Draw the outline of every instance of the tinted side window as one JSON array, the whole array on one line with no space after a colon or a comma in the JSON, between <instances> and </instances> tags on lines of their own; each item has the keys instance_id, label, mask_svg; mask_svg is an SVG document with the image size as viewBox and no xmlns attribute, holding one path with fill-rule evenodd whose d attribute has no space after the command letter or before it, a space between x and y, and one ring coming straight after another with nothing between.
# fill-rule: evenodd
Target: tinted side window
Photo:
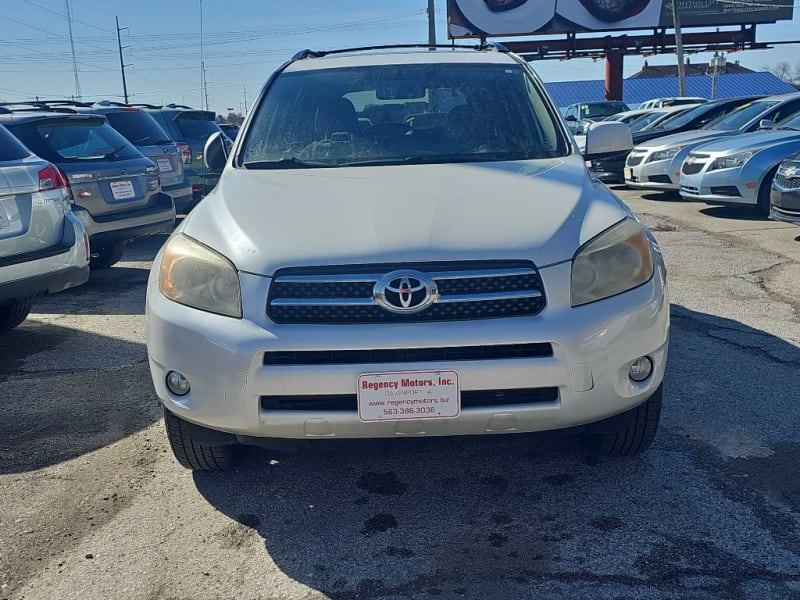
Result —
<instances>
[{"instance_id":1,"label":"tinted side window","mask_svg":"<svg viewBox=\"0 0 800 600\"><path fill-rule=\"evenodd\" d=\"M775 111L772 117L770 117L773 121L777 122L787 118L800 111L800 99L792 101L786 103Z\"/></svg>"},{"instance_id":2,"label":"tinted side window","mask_svg":"<svg viewBox=\"0 0 800 600\"><path fill-rule=\"evenodd\" d=\"M24 159L32 154L17 138L0 124L0 162L5 161L14 161Z\"/></svg>"}]
</instances>

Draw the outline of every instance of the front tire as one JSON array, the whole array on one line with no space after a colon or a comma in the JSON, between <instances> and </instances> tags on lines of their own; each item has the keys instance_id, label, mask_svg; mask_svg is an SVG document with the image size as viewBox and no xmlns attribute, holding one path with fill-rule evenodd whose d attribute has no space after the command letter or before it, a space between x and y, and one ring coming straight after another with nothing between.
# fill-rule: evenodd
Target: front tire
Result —
<instances>
[{"instance_id":1,"label":"front tire","mask_svg":"<svg viewBox=\"0 0 800 600\"><path fill-rule=\"evenodd\" d=\"M770 197L773 180L777 172L779 165L769 171L765 176L759 189L757 199L757 209L759 214L765 217L769 217L770 213Z\"/></svg>"},{"instance_id":2,"label":"front tire","mask_svg":"<svg viewBox=\"0 0 800 600\"><path fill-rule=\"evenodd\" d=\"M627 456L644 452L651 444L656 434L661 414L663 383L656 390L647 401L624 413L612 418L614 425L613 429L604 431L590 432L584 434L584 439L591 453L602 456ZM602 427L602 422L598 425Z\"/></svg>"},{"instance_id":3,"label":"front tire","mask_svg":"<svg viewBox=\"0 0 800 600\"><path fill-rule=\"evenodd\" d=\"M32 306L30 299L18 300L13 301L9 304L0 307L0 333L6 332L16 327L25 321L31 310Z\"/></svg>"},{"instance_id":4,"label":"front tire","mask_svg":"<svg viewBox=\"0 0 800 600\"><path fill-rule=\"evenodd\" d=\"M206 471L220 471L229 470L237 466L241 461L244 448L237 444L208 444L197 440L193 433L190 424L171 413L165 407L164 411L165 427L170 446L177 461L184 467L188 469Z\"/></svg>"}]
</instances>

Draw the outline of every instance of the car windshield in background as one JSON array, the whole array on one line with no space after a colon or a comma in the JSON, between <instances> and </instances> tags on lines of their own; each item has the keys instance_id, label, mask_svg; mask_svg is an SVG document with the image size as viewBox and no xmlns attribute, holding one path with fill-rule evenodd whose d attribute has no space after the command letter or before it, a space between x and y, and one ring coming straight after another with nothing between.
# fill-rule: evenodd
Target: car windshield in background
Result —
<instances>
[{"instance_id":1,"label":"car windshield in background","mask_svg":"<svg viewBox=\"0 0 800 600\"><path fill-rule=\"evenodd\" d=\"M796 130L800 131L800 113L795 113L797 114L792 115L776 124L776 128L781 129L785 129Z\"/></svg>"},{"instance_id":2,"label":"car windshield in background","mask_svg":"<svg viewBox=\"0 0 800 600\"><path fill-rule=\"evenodd\" d=\"M123 160L141 157L140 153L120 134L107 123L89 124L78 122L46 122L37 126L37 132L44 142L47 149L56 155L52 160Z\"/></svg>"},{"instance_id":3,"label":"car windshield in background","mask_svg":"<svg viewBox=\"0 0 800 600\"><path fill-rule=\"evenodd\" d=\"M708 129L722 131L733 131L739 129L761 113L778 104L778 101L758 101L746 104L706 125L703 129Z\"/></svg>"},{"instance_id":4,"label":"car windshield in background","mask_svg":"<svg viewBox=\"0 0 800 600\"><path fill-rule=\"evenodd\" d=\"M182 117L177 120L177 124L182 134L188 138L198 140L204 140L214 133L220 130L214 121L202 118Z\"/></svg>"},{"instance_id":5,"label":"car windshield in background","mask_svg":"<svg viewBox=\"0 0 800 600\"><path fill-rule=\"evenodd\" d=\"M645 115L640 118L629 124L631 131L635 132L643 129L649 125L660 119L665 115L661 112L654 112Z\"/></svg>"},{"instance_id":6,"label":"car windshield in background","mask_svg":"<svg viewBox=\"0 0 800 600\"><path fill-rule=\"evenodd\" d=\"M0 124L0 162L20 160L32 155L31 153L18 139Z\"/></svg>"},{"instance_id":7,"label":"car windshield in background","mask_svg":"<svg viewBox=\"0 0 800 600\"><path fill-rule=\"evenodd\" d=\"M629 107L623 103L610 103L604 102L602 103L591 103L581 107L581 118L597 119L629 110Z\"/></svg>"},{"instance_id":8,"label":"car windshield in background","mask_svg":"<svg viewBox=\"0 0 800 600\"><path fill-rule=\"evenodd\" d=\"M659 128L667 128L671 129L685 126L694 119L701 116L713 108L706 105L700 105L684 111L681 111L671 115L663 120L658 125Z\"/></svg>"},{"instance_id":9,"label":"car windshield in background","mask_svg":"<svg viewBox=\"0 0 800 600\"><path fill-rule=\"evenodd\" d=\"M170 138L158 124L153 117L143 111L135 110L122 110L105 113L106 117L113 127L132 143L137 146L144 146L163 145L171 143Z\"/></svg>"},{"instance_id":10,"label":"car windshield in background","mask_svg":"<svg viewBox=\"0 0 800 600\"><path fill-rule=\"evenodd\" d=\"M569 146L551 109L532 79L518 65L425 65L355 67L284 73L276 79L254 117L239 160L248 168L281 168L381 164L528 160L568 155Z\"/></svg>"}]
</instances>

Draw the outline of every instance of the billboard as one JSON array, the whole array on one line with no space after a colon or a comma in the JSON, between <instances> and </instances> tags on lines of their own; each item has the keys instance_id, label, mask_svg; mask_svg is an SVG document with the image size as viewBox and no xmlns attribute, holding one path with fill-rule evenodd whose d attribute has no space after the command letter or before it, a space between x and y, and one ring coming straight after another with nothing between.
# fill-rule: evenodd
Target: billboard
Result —
<instances>
[{"instance_id":1,"label":"billboard","mask_svg":"<svg viewBox=\"0 0 800 600\"><path fill-rule=\"evenodd\" d=\"M672 0L448 0L448 33L451 38L565 33L576 31L603 31L666 28L673 27ZM792 0L676 0L683 27L702 26L706 27L741 24L765 23L793 19Z\"/></svg>"}]
</instances>

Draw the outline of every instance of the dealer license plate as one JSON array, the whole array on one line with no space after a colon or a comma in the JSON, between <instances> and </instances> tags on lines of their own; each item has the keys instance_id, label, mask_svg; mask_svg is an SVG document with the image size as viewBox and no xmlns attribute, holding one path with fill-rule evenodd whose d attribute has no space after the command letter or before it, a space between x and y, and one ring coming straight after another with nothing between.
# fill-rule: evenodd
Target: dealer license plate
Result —
<instances>
[{"instance_id":1,"label":"dealer license plate","mask_svg":"<svg viewBox=\"0 0 800 600\"><path fill-rule=\"evenodd\" d=\"M418 371L362 374L357 377L358 395L358 416L362 422L391 421L410 419L444 419L457 417L460 413L460 393L458 372L448 371Z\"/></svg>"},{"instance_id":2,"label":"dealer license plate","mask_svg":"<svg viewBox=\"0 0 800 600\"><path fill-rule=\"evenodd\" d=\"M135 198L135 194L132 182L129 180L118 180L110 182L110 186L114 200L121 200Z\"/></svg>"},{"instance_id":3,"label":"dealer license plate","mask_svg":"<svg viewBox=\"0 0 800 600\"><path fill-rule=\"evenodd\" d=\"M169 158L159 157L161 158L157 158L157 164L160 172L165 173L174 171L173 169Z\"/></svg>"},{"instance_id":4,"label":"dealer license plate","mask_svg":"<svg viewBox=\"0 0 800 600\"><path fill-rule=\"evenodd\" d=\"M624 179L627 180L631 180L632 178L632 168L628 167L624 167Z\"/></svg>"}]
</instances>

